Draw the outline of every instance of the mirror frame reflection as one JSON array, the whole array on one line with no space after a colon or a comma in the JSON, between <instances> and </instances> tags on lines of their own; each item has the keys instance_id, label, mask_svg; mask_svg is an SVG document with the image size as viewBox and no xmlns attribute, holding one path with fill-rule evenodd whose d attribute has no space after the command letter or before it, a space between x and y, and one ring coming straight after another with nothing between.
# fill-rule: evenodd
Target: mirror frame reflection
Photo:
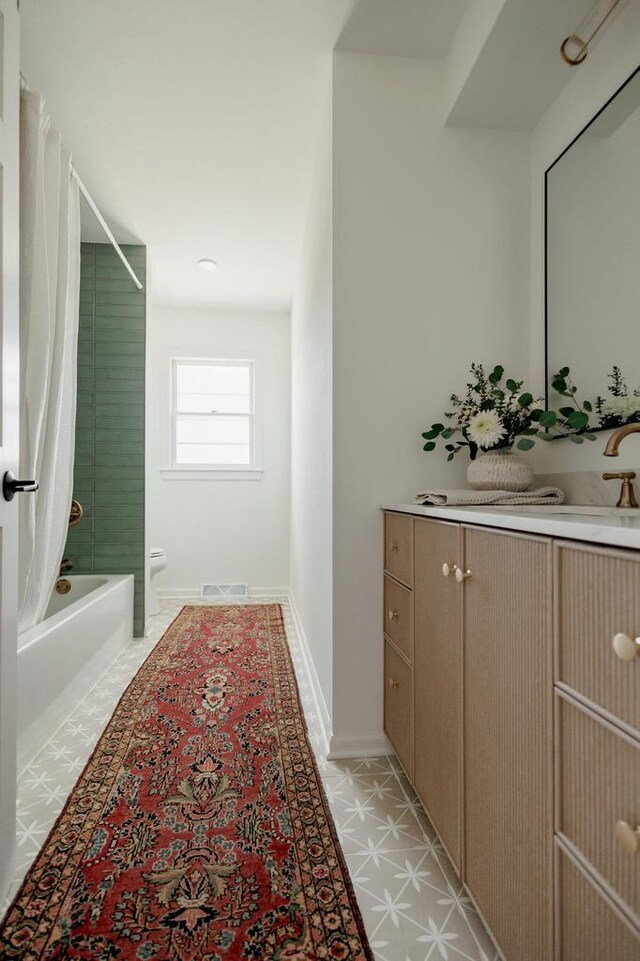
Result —
<instances>
[{"instance_id":1,"label":"mirror frame reflection","mask_svg":"<svg viewBox=\"0 0 640 961\"><path fill-rule=\"evenodd\" d=\"M640 79L640 65L616 90L547 168L544 179L544 305L545 377L544 400L546 408L557 409L562 403L562 398L556 392L552 392L551 381L558 368L558 362L554 361L555 369L551 369L550 362L551 324L550 309L550 219L549 176L556 166L628 86L635 80ZM596 398L596 391L591 392L589 384L577 382L577 397L595 402ZM601 431L610 429L618 424L601 423L596 426L590 426L589 431ZM563 364L571 365L572 357L562 359ZM637 383L633 382L628 385L630 391L634 390ZM608 371L603 370L603 382L606 376L611 380ZM640 416L634 416L634 420L639 420ZM640 354L640 335L638 348Z\"/></svg>"}]
</instances>

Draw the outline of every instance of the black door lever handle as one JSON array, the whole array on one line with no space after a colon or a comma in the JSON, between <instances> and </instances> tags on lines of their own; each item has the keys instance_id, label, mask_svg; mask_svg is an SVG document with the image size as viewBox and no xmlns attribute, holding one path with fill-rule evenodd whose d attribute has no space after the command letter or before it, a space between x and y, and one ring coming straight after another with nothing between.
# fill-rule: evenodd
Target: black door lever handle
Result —
<instances>
[{"instance_id":1,"label":"black door lever handle","mask_svg":"<svg viewBox=\"0 0 640 961\"><path fill-rule=\"evenodd\" d=\"M7 471L4 475L2 483L2 490L3 496L6 501L11 501L14 497L16 493L23 492L34 492L38 490L38 482L34 480L22 480L16 479L12 471Z\"/></svg>"}]
</instances>

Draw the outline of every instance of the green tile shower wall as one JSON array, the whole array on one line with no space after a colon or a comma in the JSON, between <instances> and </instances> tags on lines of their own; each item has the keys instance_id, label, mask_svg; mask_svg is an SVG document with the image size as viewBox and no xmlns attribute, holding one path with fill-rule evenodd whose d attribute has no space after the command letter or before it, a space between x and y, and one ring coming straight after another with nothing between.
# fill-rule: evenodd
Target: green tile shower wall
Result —
<instances>
[{"instance_id":1,"label":"green tile shower wall","mask_svg":"<svg viewBox=\"0 0 640 961\"><path fill-rule=\"evenodd\" d=\"M145 292L137 290L111 246L102 244L82 244L78 356L78 398L76 422L76 450L74 474L74 496L83 504L84 516L80 524L69 531L65 553L74 563L73 573L134 573L135 580L134 633L140 637L144 632L144 572L145 568L144 493L145 320L146 316ZM145 247L129 245L122 247L144 286L146 258Z\"/></svg>"}]
</instances>

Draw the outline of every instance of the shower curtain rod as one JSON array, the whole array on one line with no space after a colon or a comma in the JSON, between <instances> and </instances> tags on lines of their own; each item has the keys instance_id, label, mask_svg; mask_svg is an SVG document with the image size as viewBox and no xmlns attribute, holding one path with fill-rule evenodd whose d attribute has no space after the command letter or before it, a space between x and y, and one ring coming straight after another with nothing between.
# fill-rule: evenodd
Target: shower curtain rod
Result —
<instances>
[{"instance_id":1,"label":"shower curtain rod","mask_svg":"<svg viewBox=\"0 0 640 961\"><path fill-rule=\"evenodd\" d=\"M137 276L118 243L100 211L78 173L72 163L70 169L71 174L77 182L79 189L119 257L134 283L139 290L143 290L143 285ZM28 91L30 90L26 77L20 71L20 83L21 89Z\"/></svg>"},{"instance_id":2,"label":"shower curtain rod","mask_svg":"<svg viewBox=\"0 0 640 961\"><path fill-rule=\"evenodd\" d=\"M143 286L126 257L105 220L72 163L71 168L71 174L77 182L79 189L106 235L132 279L138 289L142 290Z\"/></svg>"}]
</instances>

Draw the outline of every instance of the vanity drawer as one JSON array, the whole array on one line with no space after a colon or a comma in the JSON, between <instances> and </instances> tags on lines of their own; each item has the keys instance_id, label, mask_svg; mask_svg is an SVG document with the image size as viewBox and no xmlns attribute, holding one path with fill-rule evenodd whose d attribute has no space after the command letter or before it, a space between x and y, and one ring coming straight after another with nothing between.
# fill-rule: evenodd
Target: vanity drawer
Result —
<instances>
[{"instance_id":1,"label":"vanity drawer","mask_svg":"<svg viewBox=\"0 0 640 961\"><path fill-rule=\"evenodd\" d=\"M640 851L632 854L615 835L617 822L626 822L633 831L640 825L640 743L560 696L556 696L557 721L558 795L556 831L571 842L635 914L640 927Z\"/></svg>"},{"instance_id":2,"label":"vanity drawer","mask_svg":"<svg viewBox=\"0 0 640 961\"><path fill-rule=\"evenodd\" d=\"M409 778L412 776L413 739L412 735L413 719L413 684L412 669L395 649L389 641L385 639L385 680L384 711L385 731L393 747Z\"/></svg>"},{"instance_id":3,"label":"vanity drawer","mask_svg":"<svg viewBox=\"0 0 640 961\"><path fill-rule=\"evenodd\" d=\"M557 850L558 912L557 936L558 950L555 961L637 961L640 957L640 934L622 918L609 902L582 873L563 852Z\"/></svg>"},{"instance_id":4,"label":"vanity drawer","mask_svg":"<svg viewBox=\"0 0 640 961\"><path fill-rule=\"evenodd\" d=\"M384 583L384 631L409 662L413 662L412 597L412 592L385 574Z\"/></svg>"},{"instance_id":5,"label":"vanity drawer","mask_svg":"<svg viewBox=\"0 0 640 961\"><path fill-rule=\"evenodd\" d=\"M566 685L636 730L640 732L640 655L631 661L621 660L613 650L613 637L620 632L634 638L640 635L640 553L609 551L560 543L556 547L556 661L555 680Z\"/></svg>"},{"instance_id":6,"label":"vanity drawer","mask_svg":"<svg viewBox=\"0 0 640 961\"><path fill-rule=\"evenodd\" d=\"M408 586L412 587L413 563L413 518L409 515L385 513L385 570L399 580Z\"/></svg>"}]
</instances>

